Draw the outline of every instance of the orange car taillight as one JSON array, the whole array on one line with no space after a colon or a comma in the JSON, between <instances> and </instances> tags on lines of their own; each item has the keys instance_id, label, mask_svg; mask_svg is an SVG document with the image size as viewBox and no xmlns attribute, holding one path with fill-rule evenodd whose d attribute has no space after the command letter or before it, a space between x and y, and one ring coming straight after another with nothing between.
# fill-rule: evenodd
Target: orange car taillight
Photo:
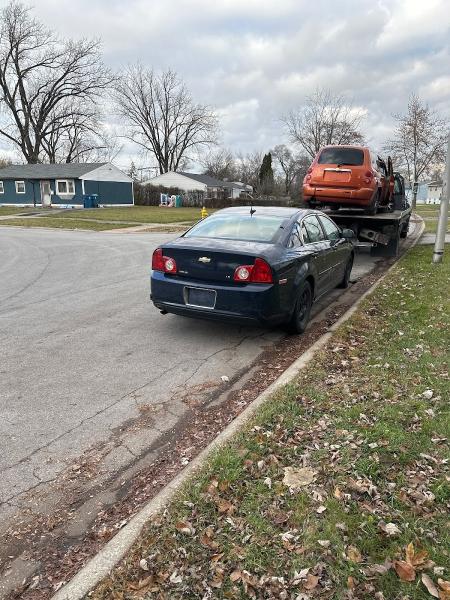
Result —
<instances>
[{"instance_id":1,"label":"orange car taillight","mask_svg":"<svg viewBox=\"0 0 450 600\"><path fill-rule=\"evenodd\" d=\"M308 182L310 181L312 177L313 167L311 167L313 166L309 167L306 174L304 178L304 182Z\"/></svg>"},{"instance_id":2,"label":"orange car taillight","mask_svg":"<svg viewBox=\"0 0 450 600\"><path fill-rule=\"evenodd\" d=\"M364 180L365 183L370 183L373 177L373 172L371 171L366 171L366 173L364 175L365 179Z\"/></svg>"},{"instance_id":3,"label":"orange car taillight","mask_svg":"<svg viewBox=\"0 0 450 600\"><path fill-rule=\"evenodd\" d=\"M273 283L273 279L272 270L269 264L261 258L256 258L254 265L244 265L238 266L235 270L233 279L237 282L258 283Z\"/></svg>"},{"instance_id":4,"label":"orange car taillight","mask_svg":"<svg viewBox=\"0 0 450 600\"><path fill-rule=\"evenodd\" d=\"M177 272L177 268L176 261L170 257L164 256L161 248L157 248L154 252L152 256L152 270L162 272L174 274L178 273Z\"/></svg>"}]
</instances>

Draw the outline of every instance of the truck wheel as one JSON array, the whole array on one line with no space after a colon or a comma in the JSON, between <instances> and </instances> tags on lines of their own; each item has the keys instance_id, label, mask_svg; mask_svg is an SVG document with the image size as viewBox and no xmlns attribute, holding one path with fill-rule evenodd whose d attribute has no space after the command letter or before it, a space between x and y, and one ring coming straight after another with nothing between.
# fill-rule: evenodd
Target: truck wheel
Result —
<instances>
[{"instance_id":1,"label":"truck wheel","mask_svg":"<svg viewBox=\"0 0 450 600\"><path fill-rule=\"evenodd\" d=\"M400 235L401 238L407 238L409 227L409 219L405 224L401 230Z\"/></svg>"},{"instance_id":2,"label":"truck wheel","mask_svg":"<svg viewBox=\"0 0 450 600\"><path fill-rule=\"evenodd\" d=\"M350 277L353 265L354 260L354 256L352 253L346 265L343 279L342 280L338 285L339 288L343 288L344 289L348 288L350 280Z\"/></svg>"},{"instance_id":3,"label":"truck wheel","mask_svg":"<svg viewBox=\"0 0 450 600\"><path fill-rule=\"evenodd\" d=\"M287 325L287 330L291 333L296 334L300 334L304 332L309 321L311 309L313 302L313 294L311 286L308 281L305 281L300 284L297 297L297 300L291 320Z\"/></svg>"}]
</instances>

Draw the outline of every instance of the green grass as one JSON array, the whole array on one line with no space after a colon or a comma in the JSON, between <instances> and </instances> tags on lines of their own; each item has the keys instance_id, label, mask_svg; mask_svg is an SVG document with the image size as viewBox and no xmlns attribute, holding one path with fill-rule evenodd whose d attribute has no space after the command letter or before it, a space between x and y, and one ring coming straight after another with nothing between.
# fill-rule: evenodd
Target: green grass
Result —
<instances>
[{"instance_id":1,"label":"green grass","mask_svg":"<svg viewBox=\"0 0 450 600\"><path fill-rule=\"evenodd\" d=\"M38 209L27 207L26 208L22 207L21 207L0 206L0 216L5 216L19 214L24 214L37 212L41 211Z\"/></svg>"},{"instance_id":2,"label":"green grass","mask_svg":"<svg viewBox=\"0 0 450 600\"><path fill-rule=\"evenodd\" d=\"M92 594L94 600L168 597L174 599L277 597L286 589L288 599L304 593L336 600L353 597L368 600L380 592L386 600L426 600L430 597L420 580L423 571L438 583L432 566L443 567L442 580L450 579L448 512L449 495L448 464L450 432L448 354L450 343L450 281L448 263L431 265L431 248L421 247L411 250L313 361L294 381L275 394L260 410L253 422L228 445L217 451L206 467L183 488L166 512L152 520L130 554ZM418 569L414 583L401 581L392 566L380 574L372 570L386 561L405 560L405 548L411 542L417 552L426 551L429 562ZM293 494L283 483L284 468L307 466L316 471L316 481ZM294 573L306 568L317 578L313 592L305 589L305 581L293 583ZM382 529L382 522L395 524L401 531L390 538ZM189 535L180 531L180 522L188 522L193 529ZM149 570L140 570L139 561L148 557ZM230 574L248 572L233 582ZM427 389L433 392L431 399L423 395ZM348 585L356 586L349 597ZM350 554L349 545L358 549Z\"/></svg>"},{"instance_id":3,"label":"green grass","mask_svg":"<svg viewBox=\"0 0 450 600\"><path fill-rule=\"evenodd\" d=\"M421 216L424 220L425 224L425 231L429 233L435 233L437 229L437 226L439 214L439 205L424 205L418 204L416 208L415 212ZM448 221L447 227L447 231L450 231L450 221Z\"/></svg>"},{"instance_id":4,"label":"green grass","mask_svg":"<svg viewBox=\"0 0 450 600\"><path fill-rule=\"evenodd\" d=\"M103 231L113 229L130 227L134 224L129 225L118 223L109 223L85 220L56 218L57 216L56 215L49 217L27 218L16 218L0 221L0 226L14 226L39 228L40 227L49 228L72 229L78 229L99 231Z\"/></svg>"},{"instance_id":5,"label":"green grass","mask_svg":"<svg viewBox=\"0 0 450 600\"><path fill-rule=\"evenodd\" d=\"M78 209L63 211L54 217L66 219L71 218L77 219L84 218L108 221L117 221L130 222L138 224L143 223L168 224L182 222L194 222L200 219L201 208L191 208L187 207L175 208L147 207L143 206L135 206L131 207L106 208L90 209ZM208 213L214 212L208 209Z\"/></svg>"}]
</instances>

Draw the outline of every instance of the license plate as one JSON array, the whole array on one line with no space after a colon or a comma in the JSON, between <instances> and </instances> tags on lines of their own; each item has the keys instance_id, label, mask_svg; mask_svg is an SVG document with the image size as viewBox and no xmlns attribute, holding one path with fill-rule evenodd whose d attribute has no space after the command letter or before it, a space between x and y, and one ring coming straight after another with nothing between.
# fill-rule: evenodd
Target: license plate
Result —
<instances>
[{"instance_id":1,"label":"license plate","mask_svg":"<svg viewBox=\"0 0 450 600\"><path fill-rule=\"evenodd\" d=\"M205 308L213 309L215 305L216 299L216 291L200 288L185 288L185 302L187 305Z\"/></svg>"},{"instance_id":2,"label":"license plate","mask_svg":"<svg viewBox=\"0 0 450 600\"><path fill-rule=\"evenodd\" d=\"M351 172L347 171L340 171L329 169L331 170L325 170L324 175L324 181L330 182L331 181L342 182L346 182L350 181L351 176Z\"/></svg>"}]
</instances>

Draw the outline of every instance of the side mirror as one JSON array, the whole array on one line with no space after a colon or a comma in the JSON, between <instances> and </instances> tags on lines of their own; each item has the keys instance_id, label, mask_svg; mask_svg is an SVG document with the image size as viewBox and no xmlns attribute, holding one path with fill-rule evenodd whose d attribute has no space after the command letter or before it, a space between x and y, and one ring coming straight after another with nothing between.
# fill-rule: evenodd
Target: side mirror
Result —
<instances>
[{"instance_id":1,"label":"side mirror","mask_svg":"<svg viewBox=\"0 0 450 600\"><path fill-rule=\"evenodd\" d=\"M342 238L350 240L352 240L356 238L354 231L351 229L343 229L342 232Z\"/></svg>"}]
</instances>

